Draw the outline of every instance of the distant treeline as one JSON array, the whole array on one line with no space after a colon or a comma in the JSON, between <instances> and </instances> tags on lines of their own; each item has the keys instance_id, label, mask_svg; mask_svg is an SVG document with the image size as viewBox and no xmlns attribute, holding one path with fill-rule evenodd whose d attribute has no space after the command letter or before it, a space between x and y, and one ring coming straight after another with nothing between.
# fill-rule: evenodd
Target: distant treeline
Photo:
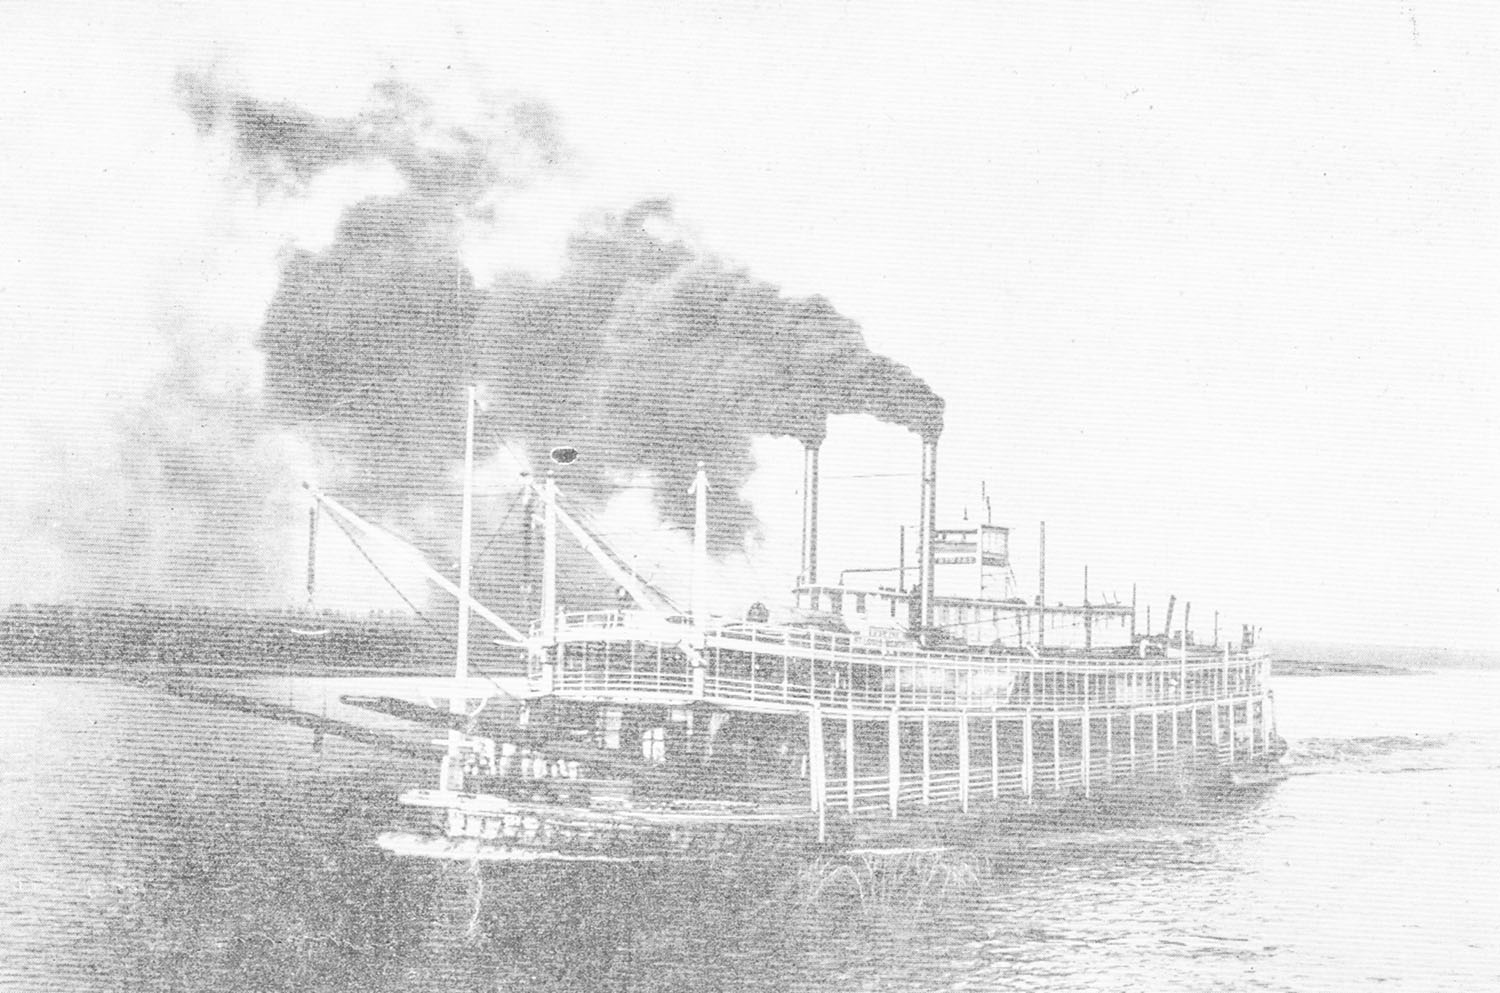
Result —
<instances>
[{"instance_id":1,"label":"distant treeline","mask_svg":"<svg viewBox=\"0 0 1500 993\"><path fill-rule=\"evenodd\" d=\"M86 671L126 669L145 673L188 666L267 670L316 668L436 669L448 664L453 654L452 637L412 615L392 614L353 615L327 611L230 609L200 606L29 604L0 609L0 672L31 669Z\"/></svg>"}]
</instances>

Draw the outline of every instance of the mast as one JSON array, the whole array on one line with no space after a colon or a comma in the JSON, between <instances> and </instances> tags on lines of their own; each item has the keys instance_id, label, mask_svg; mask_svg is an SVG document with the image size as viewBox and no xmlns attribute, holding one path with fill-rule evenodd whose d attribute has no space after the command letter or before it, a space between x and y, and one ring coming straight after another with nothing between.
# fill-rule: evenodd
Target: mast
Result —
<instances>
[{"instance_id":1,"label":"mast","mask_svg":"<svg viewBox=\"0 0 1500 993\"><path fill-rule=\"evenodd\" d=\"M466 401L466 423L460 539L459 583L457 593L459 605L455 667L455 688L449 699L449 712L454 715L466 715L468 702L463 687L468 675L469 609L471 577L471 534L473 467L473 441L476 388L470 385ZM440 769L439 784L441 790L460 790L464 789L463 752L463 735L453 726L447 731L447 750Z\"/></svg>"},{"instance_id":2,"label":"mast","mask_svg":"<svg viewBox=\"0 0 1500 993\"><path fill-rule=\"evenodd\" d=\"M543 571L540 612L541 634L544 650L552 648L556 640L557 606L557 488L554 474L550 469L543 485Z\"/></svg>"},{"instance_id":3,"label":"mast","mask_svg":"<svg viewBox=\"0 0 1500 993\"><path fill-rule=\"evenodd\" d=\"M461 521L458 599L459 603L455 668L455 678L461 681L466 679L468 674L471 568L474 425L477 387L471 385L468 389ZM456 695L450 701L450 712L463 713L464 701Z\"/></svg>"},{"instance_id":4,"label":"mast","mask_svg":"<svg viewBox=\"0 0 1500 993\"><path fill-rule=\"evenodd\" d=\"M707 500L708 482L704 463L700 460L690 492L695 496L695 518L690 600L693 622L701 629L708 621L707 600L708 557L707 552Z\"/></svg>"},{"instance_id":5,"label":"mast","mask_svg":"<svg viewBox=\"0 0 1500 993\"><path fill-rule=\"evenodd\" d=\"M1040 523L1038 599L1039 610L1038 615L1038 628L1036 642L1039 647L1045 647L1046 580L1045 562L1046 558L1046 538L1045 521Z\"/></svg>"}]
</instances>

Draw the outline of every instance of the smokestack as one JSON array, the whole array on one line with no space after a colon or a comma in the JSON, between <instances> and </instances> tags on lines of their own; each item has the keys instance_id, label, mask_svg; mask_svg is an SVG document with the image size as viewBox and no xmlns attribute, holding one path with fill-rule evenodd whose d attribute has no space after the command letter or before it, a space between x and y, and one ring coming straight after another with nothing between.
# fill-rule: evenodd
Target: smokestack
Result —
<instances>
[{"instance_id":1,"label":"smokestack","mask_svg":"<svg viewBox=\"0 0 1500 993\"><path fill-rule=\"evenodd\" d=\"M804 447L803 516L802 545L802 583L808 587L817 583L817 525L818 521L819 445L807 443Z\"/></svg>"},{"instance_id":2,"label":"smokestack","mask_svg":"<svg viewBox=\"0 0 1500 993\"><path fill-rule=\"evenodd\" d=\"M920 599L919 620L924 639L934 620L933 600L935 587L935 561L936 473L937 441L935 437L929 438L924 437L922 452L921 491L921 511L919 523Z\"/></svg>"},{"instance_id":3,"label":"smokestack","mask_svg":"<svg viewBox=\"0 0 1500 993\"><path fill-rule=\"evenodd\" d=\"M898 592L906 593L906 537L907 529L906 525L901 525L899 529L898 572Z\"/></svg>"}]
</instances>

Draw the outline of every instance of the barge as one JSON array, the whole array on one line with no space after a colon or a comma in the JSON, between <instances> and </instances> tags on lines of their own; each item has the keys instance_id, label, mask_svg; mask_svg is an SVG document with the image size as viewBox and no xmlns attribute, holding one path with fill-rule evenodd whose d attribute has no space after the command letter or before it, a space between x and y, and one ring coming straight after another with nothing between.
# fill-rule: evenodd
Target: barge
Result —
<instances>
[{"instance_id":1,"label":"barge","mask_svg":"<svg viewBox=\"0 0 1500 993\"><path fill-rule=\"evenodd\" d=\"M939 529L936 523L936 438L924 440L917 563L820 583L817 572L817 448L806 448L802 565L792 608L777 620L759 603L737 618L712 617L706 607L707 471L697 470L692 603L682 610L666 593L644 582L568 502L552 475L527 481L543 548L540 616L523 632L473 600L468 589L469 500L466 496L460 583L430 571L432 580L459 599L460 646L435 786L411 789L400 798L415 821L378 839L397 854L469 860L626 860L704 857L753 845L901 844L1056 809L1202 787L1212 791L1263 787L1277 778L1284 744L1276 733L1268 657L1247 628L1236 645L1196 645L1186 627L1157 634L1137 629L1135 604L1047 605L1044 589L1031 602L1014 595L1006 529L986 523ZM557 547L566 536L580 543L629 602L619 609L567 613L558 608ZM527 659L525 674L492 679L469 672L466 624L472 611ZM375 529L329 496L315 492L317 506L368 532Z\"/></svg>"}]
</instances>

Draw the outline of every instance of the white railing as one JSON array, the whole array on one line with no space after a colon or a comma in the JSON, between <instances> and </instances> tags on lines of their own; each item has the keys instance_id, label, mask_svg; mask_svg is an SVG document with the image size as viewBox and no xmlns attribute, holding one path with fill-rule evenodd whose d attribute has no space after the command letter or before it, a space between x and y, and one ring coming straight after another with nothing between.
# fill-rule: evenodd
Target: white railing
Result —
<instances>
[{"instance_id":1,"label":"white railing","mask_svg":"<svg viewBox=\"0 0 1500 993\"><path fill-rule=\"evenodd\" d=\"M553 672L553 691L575 695L697 692L707 700L801 710L815 703L869 711L890 709L1015 711L1099 708L1161 709L1260 694L1265 684L1267 664L1263 658L1248 655L1181 658L1087 660L1062 657L934 657L909 648L903 655L824 650L812 639L798 652L758 652L749 642L728 647L718 640L701 652L701 673L686 653L673 643L626 637L562 642Z\"/></svg>"}]
</instances>

